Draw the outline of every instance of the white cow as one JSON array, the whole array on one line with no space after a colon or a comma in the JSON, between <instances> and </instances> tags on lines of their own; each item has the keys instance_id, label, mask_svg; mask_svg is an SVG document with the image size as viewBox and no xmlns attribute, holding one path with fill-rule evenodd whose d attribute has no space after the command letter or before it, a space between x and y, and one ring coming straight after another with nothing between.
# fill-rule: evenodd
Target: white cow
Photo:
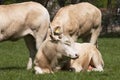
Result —
<instances>
[{"instance_id":1,"label":"white cow","mask_svg":"<svg viewBox=\"0 0 120 80\"><path fill-rule=\"evenodd\" d=\"M60 9L56 14L52 22L51 21L51 26L53 29L59 26L60 28L61 26L61 31L63 31L64 35L72 37L72 40L73 38L75 42L80 36L83 40L83 41L93 43L91 44L96 44L97 46L96 42L97 44L97 39L99 35L102 28L101 25L101 12L98 8L91 4L86 2L81 2L83 3L80 3L72 5L66 6Z\"/></svg>"},{"instance_id":2,"label":"white cow","mask_svg":"<svg viewBox=\"0 0 120 80\"><path fill-rule=\"evenodd\" d=\"M34 67L36 75L37 74L52 73L57 70L59 69L57 68L61 68L61 64L59 63L63 62L60 60L64 58L64 56L72 58L77 58L78 56L77 52L75 51L73 46L72 45L72 41L68 38L70 37L67 37L61 34L57 34L57 36L52 34L51 33L50 37L49 37L43 42L36 55L34 63L35 63L35 67ZM55 30L56 32L56 29Z\"/></svg>"},{"instance_id":3,"label":"white cow","mask_svg":"<svg viewBox=\"0 0 120 80\"><path fill-rule=\"evenodd\" d=\"M48 13L47 9L42 6L41 4L34 2L24 2L22 3L13 4L7 5L0 5L0 42L7 40L11 40L13 41L18 39L22 37L24 37L26 44L30 52L30 56L28 64L27 69L30 69L32 66L32 61L34 58L36 51L36 49L38 49L43 41L45 40L47 33L50 21L49 13Z\"/></svg>"},{"instance_id":4,"label":"white cow","mask_svg":"<svg viewBox=\"0 0 120 80\"><path fill-rule=\"evenodd\" d=\"M102 56L100 52L95 46L96 45L94 45L90 43L74 43L74 45L73 43L74 47L78 53L78 56L80 56L76 59L71 59L66 62L63 67L63 69L67 69L67 70L71 69L75 71L75 72L79 72L84 70L93 71L103 71L104 63L103 58L102 60Z\"/></svg>"}]
</instances>

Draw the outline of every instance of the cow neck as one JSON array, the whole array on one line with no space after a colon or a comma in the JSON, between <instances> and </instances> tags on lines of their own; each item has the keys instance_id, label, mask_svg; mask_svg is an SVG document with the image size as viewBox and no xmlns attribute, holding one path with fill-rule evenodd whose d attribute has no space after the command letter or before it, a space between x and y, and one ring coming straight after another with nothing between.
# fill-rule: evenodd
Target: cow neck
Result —
<instances>
[{"instance_id":1,"label":"cow neck","mask_svg":"<svg viewBox=\"0 0 120 80\"><path fill-rule=\"evenodd\" d=\"M46 54L44 54L46 58L49 62L50 64L51 62L54 58L55 56L56 58L57 49L56 48L57 46L55 42L51 40L47 40L49 41L46 41L44 48L44 53Z\"/></svg>"}]
</instances>

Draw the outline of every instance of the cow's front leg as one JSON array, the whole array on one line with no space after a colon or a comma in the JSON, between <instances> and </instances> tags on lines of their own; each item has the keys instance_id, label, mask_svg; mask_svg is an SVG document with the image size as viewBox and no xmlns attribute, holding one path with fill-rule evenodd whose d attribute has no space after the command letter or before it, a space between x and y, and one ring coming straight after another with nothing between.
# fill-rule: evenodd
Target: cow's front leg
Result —
<instances>
[{"instance_id":1,"label":"cow's front leg","mask_svg":"<svg viewBox=\"0 0 120 80\"><path fill-rule=\"evenodd\" d=\"M73 62L75 63L71 64L70 69L72 71L79 72L83 70L83 68L80 63L79 65L77 62Z\"/></svg>"},{"instance_id":2,"label":"cow's front leg","mask_svg":"<svg viewBox=\"0 0 120 80\"><path fill-rule=\"evenodd\" d=\"M35 73L36 74L40 74L51 73L55 73L53 71L48 68L43 68L43 69L37 66L34 67Z\"/></svg>"},{"instance_id":3,"label":"cow's front leg","mask_svg":"<svg viewBox=\"0 0 120 80\"><path fill-rule=\"evenodd\" d=\"M3 35L1 33L0 35L0 41L4 40L3 39Z\"/></svg>"},{"instance_id":4,"label":"cow's front leg","mask_svg":"<svg viewBox=\"0 0 120 80\"><path fill-rule=\"evenodd\" d=\"M35 43L35 39L31 36L30 35L25 37L24 38L24 39L28 49L29 49L29 55L30 53L29 58L29 60L27 66L27 68L28 70L32 68L32 64L34 60L36 52L37 52Z\"/></svg>"},{"instance_id":5,"label":"cow's front leg","mask_svg":"<svg viewBox=\"0 0 120 80\"><path fill-rule=\"evenodd\" d=\"M44 73L42 69L40 67L36 66L34 67L35 73L36 74L43 74Z\"/></svg>"}]
</instances>

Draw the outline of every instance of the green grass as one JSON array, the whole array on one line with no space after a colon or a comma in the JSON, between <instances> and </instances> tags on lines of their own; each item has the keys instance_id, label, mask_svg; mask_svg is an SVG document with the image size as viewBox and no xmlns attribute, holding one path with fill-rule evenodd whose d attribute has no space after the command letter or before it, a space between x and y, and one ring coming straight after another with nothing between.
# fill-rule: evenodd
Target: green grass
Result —
<instances>
[{"instance_id":1,"label":"green grass","mask_svg":"<svg viewBox=\"0 0 120 80\"><path fill-rule=\"evenodd\" d=\"M26 70L26 66L28 59L28 55L29 57L28 51L23 41L24 40L20 40L16 42L8 42L10 41L0 43L0 80L119 80L120 78L120 45L120 38L99 38L99 48L102 54L104 61L105 65L104 70L104 72L79 72L81 73L67 72L63 71L54 73L55 74L51 74L37 75L33 74L32 70L28 71Z\"/></svg>"}]
</instances>

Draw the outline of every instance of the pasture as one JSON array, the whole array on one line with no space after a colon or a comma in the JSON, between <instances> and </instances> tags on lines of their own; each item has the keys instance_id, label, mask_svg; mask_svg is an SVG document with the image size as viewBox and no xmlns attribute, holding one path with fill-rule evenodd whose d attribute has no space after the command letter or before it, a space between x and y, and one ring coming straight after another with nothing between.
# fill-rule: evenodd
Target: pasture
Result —
<instances>
[{"instance_id":1,"label":"pasture","mask_svg":"<svg viewBox=\"0 0 120 80\"><path fill-rule=\"evenodd\" d=\"M120 38L106 38L102 37L104 38L99 38L98 42L99 44L99 48L102 54L105 65L104 70L104 72L84 72L78 73L63 71L57 72L54 74L34 75L32 70L28 71L26 70L26 66L28 59L28 55L29 57L28 51L23 40L20 40L16 42L11 42L9 41L0 43L0 80L116 80L120 79Z\"/></svg>"}]
</instances>

